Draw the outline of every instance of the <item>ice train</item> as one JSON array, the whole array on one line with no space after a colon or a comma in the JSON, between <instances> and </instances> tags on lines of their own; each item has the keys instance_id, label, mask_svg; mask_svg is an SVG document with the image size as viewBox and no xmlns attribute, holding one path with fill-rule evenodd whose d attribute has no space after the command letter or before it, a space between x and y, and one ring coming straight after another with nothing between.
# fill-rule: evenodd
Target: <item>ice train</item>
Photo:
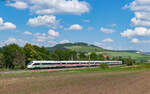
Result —
<instances>
[{"instance_id":1,"label":"ice train","mask_svg":"<svg viewBox=\"0 0 150 94\"><path fill-rule=\"evenodd\" d=\"M36 69L51 68L59 68L74 67L87 67L98 66L102 63L107 63L107 64L112 66L115 65L121 65L122 63L122 61L31 61L27 66L28 69Z\"/></svg>"}]
</instances>

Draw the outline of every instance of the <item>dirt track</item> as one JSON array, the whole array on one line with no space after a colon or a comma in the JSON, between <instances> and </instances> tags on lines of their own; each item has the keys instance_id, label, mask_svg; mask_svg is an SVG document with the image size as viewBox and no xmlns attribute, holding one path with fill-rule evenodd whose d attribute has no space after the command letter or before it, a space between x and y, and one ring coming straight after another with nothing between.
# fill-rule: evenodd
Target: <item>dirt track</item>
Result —
<instances>
[{"instance_id":1,"label":"dirt track","mask_svg":"<svg viewBox=\"0 0 150 94\"><path fill-rule=\"evenodd\" d=\"M80 73L75 73L71 72L67 73L50 73L44 74L19 76L11 77L4 77L4 76L0 78L0 94L150 94L150 71L141 71L137 72L108 72Z\"/></svg>"}]
</instances>

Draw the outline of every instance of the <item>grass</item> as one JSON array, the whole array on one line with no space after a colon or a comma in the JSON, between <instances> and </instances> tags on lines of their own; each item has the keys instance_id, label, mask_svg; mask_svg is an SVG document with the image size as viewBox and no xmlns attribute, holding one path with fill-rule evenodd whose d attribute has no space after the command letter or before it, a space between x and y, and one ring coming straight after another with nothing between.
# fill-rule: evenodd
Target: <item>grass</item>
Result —
<instances>
[{"instance_id":1,"label":"grass","mask_svg":"<svg viewBox=\"0 0 150 94\"><path fill-rule=\"evenodd\" d=\"M150 85L149 80L150 82L150 73L149 68L150 70L150 64L143 64L141 65L135 65L131 67L127 67L123 66L119 67L112 67L104 69L98 68L78 69L69 70L61 71L40 72L23 73L13 74L15 73L7 74L0 74L0 94L150 94L150 90L149 89ZM138 71L141 70L143 71Z\"/></svg>"},{"instance_id":2,"label":"grass","mask_svg":"<svg viewBox=\"0 0 150 94\"><path fill-rule=\"evenodd\" d=\"M138 53L126 52L115 52L109 51L105 51L103 52L96 52L99 54L105 54L110 55L114 57L120 56L125 57L131 57L131 58L139 61L142 60L150 60L150 55L146 55Z\"/></svg>"},{"instance_id":3,"label":"grass","mask_svg":"<svg viewBox=\"0 0 150 94\"><path fill-rule=\"evenodd\" d=\"M150 70L150 63L146 63L144 64L139 64L132 66L115 66L107 68L103 68L105 69L101 68L97 67L98 68L92 68L78 69L65 70L53 71L49 71L39 72L41 71L34 72L30 72L18 73L14 73L0 74L0 77L10 77L21 76L25 77L23 76L37 75L41 74L46 75L50 73L54 74L57 73L85 73L90 72L88 73L92 72L90 73L95 72L114 72L129 71L140 71L144 70L142 71L146 70Z\"/></svg>"},{"instance_id":4,"label":"grass","mask_svg":"<svg viewBox=\"0 0 150 94\"><path fill-rule=\"evenodd\" d=\"M99 52L104 50L102 49L97 47L89 46L72 46L70 47L65 47L65 48L78 52Z\"/></svg>"},{"instance_id":5,"label":"grass","mask_svg":"<svg viewBox=\"0 0 150 94\"><path fill-rule=\"evenodd\" d=\"M98 54L105 54L110 55L114 57L120 56L125 57L132 57L130 58L134 59L138 61L145 60L150 60L150 55L145 55L140 53L126 52L120 52L110 51L106 51L102 49L96 47L84 46L72 46L70 47L65 47L65 48L79 52L96 52Z\"/></svg>"}]
</instances>

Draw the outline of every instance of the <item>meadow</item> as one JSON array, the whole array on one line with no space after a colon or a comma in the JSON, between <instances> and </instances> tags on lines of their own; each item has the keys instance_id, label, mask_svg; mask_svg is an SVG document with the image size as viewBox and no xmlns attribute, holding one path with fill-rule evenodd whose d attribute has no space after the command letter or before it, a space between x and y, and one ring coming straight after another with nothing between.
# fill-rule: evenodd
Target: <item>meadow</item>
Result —
<instances>
[{"instance_id":1,"label":"meadow","mask_svg":"<svg viewBox=\"0 0 150 94\"><path fill-rule=\"evenodd\" d=\"M150 82L149 84L150 78L150 65L148 64L145 64L141 65L135 65L131 67L122 66L120 67L112 67L104 69L100 68L96 68L78 69L60 71L56 71L38 72L20 73L16 73L0 74L0 94L149 94L150 92L149 88L150 86Z\"/></svg>"},{"instance_id":2,"label":"meadow","mask_svg":"<svg viewBox=\"0 0 150 94\"><path fill-rule=\"evenodd\" d=\"M123 57L132 57L130 58L137 60L135 61L145 60L149 60L150 58L150 56L148 55L140 54L140 53L126 52L119 52L109 51L106 51L102 52L98 52L98 54L105 54L110 55L114 57L122 56Z\"/></svg>"}]
</instances>

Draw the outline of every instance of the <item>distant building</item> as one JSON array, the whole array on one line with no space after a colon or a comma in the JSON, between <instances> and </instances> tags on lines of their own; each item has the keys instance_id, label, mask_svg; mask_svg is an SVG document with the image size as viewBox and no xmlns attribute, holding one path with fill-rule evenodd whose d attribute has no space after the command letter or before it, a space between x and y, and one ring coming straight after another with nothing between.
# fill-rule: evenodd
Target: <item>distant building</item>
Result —
<instances>
[{"instance_id":1,"label":"distant building","mask_svg":"<svg viewBox=\"0 0 150 94\"><path fill-rule=\"evenodd\" d=\"M103 55L105 60L108 60L113 57L110 55Z\"/></svg>"}]
</instances>

